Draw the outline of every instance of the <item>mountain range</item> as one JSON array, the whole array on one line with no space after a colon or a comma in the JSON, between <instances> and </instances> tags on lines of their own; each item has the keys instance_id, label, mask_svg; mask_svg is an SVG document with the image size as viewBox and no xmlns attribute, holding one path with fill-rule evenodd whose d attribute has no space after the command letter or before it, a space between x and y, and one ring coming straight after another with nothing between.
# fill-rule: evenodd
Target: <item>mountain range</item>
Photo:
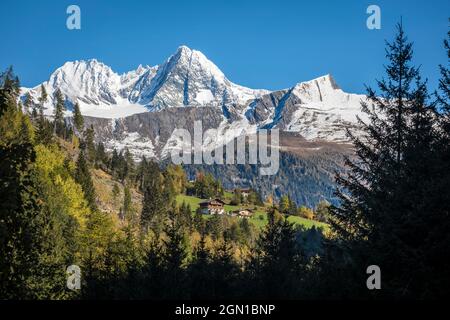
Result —
<instances>
[{"instance_id":1,"label":"mountain range","mask_svg":"<svg viewBox=\"0 0 450 320\"><path fill-rule=\"evenodd\" d=\"M360 103L366 100L366 96L344 92L330 74L308 81L295 84L289 88L277 90L253 89L236 84L229 80L219 68L199 51L181 45L174 54L161 64L154 66L141 66L123 74L116 73L110 67L95 59L67 62L51 74L48 81L42 83L49 96L44 113L50 117L53 113L53 95L56 89L60 89L66 100L67 112L67 121L71 121L71 111L75 103L79 103L86 125L94 125L97 141L102 141L107 149L128 149L137 160L143 156L162 160L167 157L171 149L182 143L171 138L174 129L186 129L193 134L193 121L202 120L203 130L217 129L217 136L211 137L204 142L204 148L211 148L244 134L253 134L262 129L278 128L289 146L282 146L282 151L289 152L303 161L311 161L313 167L326 158L327 168L317 168L317 172L327 171L327 188L332 185L331 170L341 167L341 161L342 149L334 146L347 143L346 129L358 132L357 116L366 119L360 110ZM37 104L41 89L41 83L33 88L22 88L22 100L28 91ZM248 176L241 181L243 185L256 183ZM293 147L292 140L294 136L300 147ZM331 145L333 161L329 162L329 149Z\"/></svg>"},{"instance_id":2,"label":"mountain range","mask_svg":"<svg viewBox=\"0 0 450 320\"><path fill-rule=\"evenodd\" d=\"M205 128L216 127L221 132L231 138L246 133L253 133L262 128L278 128L282 131L297 133L308 140L318 140L343 142L347 140L345 132L347 128L356 128L356 115L363 116L360 111L360 102L366 98L362 95L347 93L341 90L331 75L326 75L310 81L298 83L290 88L272 91L261 89L251 89L231 82L215 64L209 60L199 51L182 46L163 63L152 67L139 65L138 69L119 75L108 66L94 59L68 62L51 74L49 80L42 84L49 95L49 99L45 106L47 115L53 115L53 94L58 87L65 97L68 109L67 116L70 116L73 104L78 102L83 115L95 118L108 119L110 129L127 122L127 118L137 114L166 111L163 115L171 116L174 112L166 112L173 108L186 110L178 112L183 116L194 114L194 118L203 120ZM162 152L167 141L157 134L146 134L136 128L125 127L119 140L137 156L143 154L156 156ZM41 90L41 84L31 89L23 88L23 94L29 92L36 102ZM107 145L121 147L113 137L109 137ZM148 143L150 139L151 145L143 152L141 143ZM207 112L197 110L189 111L195 108L210 108ZM149 118L161 118L160 114ZM140 147L135 148L133 142Z\"/></svg>"}]
</instances>

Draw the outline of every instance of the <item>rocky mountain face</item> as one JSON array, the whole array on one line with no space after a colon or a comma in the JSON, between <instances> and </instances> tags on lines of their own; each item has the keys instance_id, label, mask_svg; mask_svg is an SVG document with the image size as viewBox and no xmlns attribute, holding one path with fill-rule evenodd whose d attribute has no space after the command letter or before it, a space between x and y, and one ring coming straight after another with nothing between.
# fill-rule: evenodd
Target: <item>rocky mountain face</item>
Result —
<instances>
[{"instance_id":1,"label":"rocky mountain face","mask_svg":"<svg viewBox=\"0 0 450 320\"><path fill-rule=\"evenodd\" d=\"M192 50L185 46L178 47L177 52L158 68L156 73L146 75L143 79L148 85L141 88L138 92L134 91L135 96L130 100L146 106L151 111L157 111L172 107L220 107L225 106L230 107L243 104L248 100L253 99L267 92L264 90L254 90L237 85L229 81L216 65L207 59L200 51Z\"/></svg>"},{"instance_id":2,"label":"rocky mountain face","mask_svg":"<svg viewBox=\"0 0 450 320\"><path fill-rule=\"evenodd\" d=\"M116 123L131 122L136 124L136 119L175 117L190 114L192 119L202 120L205 127L211 127L210 120L230 139L244 133L252 133L262 128L278 128L283 131L298 133L309 140L319 140L341 142L346 142L345 132L347 128L356 129L356 115L360 115L360 102L366 98L361 95L345 93L338 86L330 74L310 81L299 83L288 89L273 91L246 88L233 83L218 68L199 51L181 45L176 52L163 63L154 67L140 65L137 69L120 75L104 64L96 60L67 62L55 71L43 85L49 95L49 100L45 106L47 115L53 114L53 94L58 87L67 99L68 117L74 103L78 102L84 115L96 118L109 119L109 127L115 127ZM154 134L154 129L145 132L142 127L149 128L148 123L141 122L136 129L132 126L124 127L123 135L130 135L151 140L154 146L167 141ZM23 93L29 92L36 101L40 93L40 85L30 89L23 89ZM183 109L212 108L206 111L179 111ZM165 123L180 124L178 119L165 119ZM142 149L133 151L132 144L127 144L136 156ZM149 112L155 113L145 116L135 115ZM174 107L177 112L166 112ZM166 130L172 130L176 127L169 126ZM218 117L223 120L217 124ZM107 129L99 128L102 132Z\"/></svg>"},{"instance_id":3,"label":"rocky mountain face","mask_svg":"<svg viewBox=\"0 0 450 320\"><path fill-rule=\"evenodd\" d=\"M116 149L121 150L128 148L137 161L143 156L150 158L162 159L169 155L170 149L170 141L177 144L171 140L173 131L180 128L188 130L193 138L194 134L194 125L195 121L201 121L203 131L220 127L224 121L218 108L211 107L207 108L169 108L156 112L148 112L136 114L127 117L115 119L100 118L94 117L85 117L85 126L93 126L96 132L96 139L103 142L106 148L110 150Z\"/></svg>"},{"instance_id":4,"label":"rocky mountain face","mask_svg":"<svg viewBox=\"0 0 450 320\"><path fill-rule=\"evenodd\" d=\"M78 103L88 126L93 125L98 141L102 141L108 150L128 148L137 160L143 156L164 160L174 148L178 148L183 142L171 135L175 129L186 129L193 137L195 121L201 121L203 133L210 129L215 129L203 143L203 148L214 148L239 136L255 134L258 130L276 128L296 141L313 144L319 142L338 144L347 142L346 129L358 132L357 116L365 119L360 110L360 104L366 96L347 93L340 89L331 75L326 75L313 80L296 84L290 88L273 91L246 88L230 81L213 62L209 60L199 51L182 46L163 63L152 67L140 65L137 69L120 75L104 64L96 60L67 62L55 71L43 85L49 95L49 101L44 105L47 116L53 115L53 95L56 89L60 89L66 99L68 122L74 104ZM308 148L308 153L322 154L319 158L308 158L285 147L280 148L283 154L288 153L301 160L313 163L327 157L327 153L323 154L323 146ZM37 103L41 85L32 88L22 88L22 99L28 91ZM246 183L252 185L256 183L248 174L244 174ZM242 172L227 169L229 175L243 176ZM323 184L325 175L317 175L319 182ZM333 157L343 152L333 149ZM332 167L340 167L336 162ZM272 184L276 182L267 180Z\"/></svg>"}]
</instances>

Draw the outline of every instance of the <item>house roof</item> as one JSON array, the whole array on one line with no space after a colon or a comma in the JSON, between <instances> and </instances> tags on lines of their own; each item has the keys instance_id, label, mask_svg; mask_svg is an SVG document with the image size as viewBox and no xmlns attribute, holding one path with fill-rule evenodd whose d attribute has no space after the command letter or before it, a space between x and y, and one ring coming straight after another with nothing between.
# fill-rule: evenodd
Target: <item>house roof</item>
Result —
<instances>
[{"instance_id":1,"label":"house roof","mask_svg":"<svg viewBox=\"0 0 450 320\"><path fill-rule=\"evenodd\" d=\"M240 209L238 210L234 210L231 212L237 214L242 215L252 215L253 213L254 212L250 209Z\"/></svg>"},{"instance_id":2,"label":"house roof","mask_svg":"<svg viewBox=\"0 0 450 320\"><path fill-rule=\"evenodd\" d=\"M204 201L199 203L200 206L215 205L222 205L222 206L226 203L220 199L213 199L211 200Z\"/></svg>"}]
</instances>

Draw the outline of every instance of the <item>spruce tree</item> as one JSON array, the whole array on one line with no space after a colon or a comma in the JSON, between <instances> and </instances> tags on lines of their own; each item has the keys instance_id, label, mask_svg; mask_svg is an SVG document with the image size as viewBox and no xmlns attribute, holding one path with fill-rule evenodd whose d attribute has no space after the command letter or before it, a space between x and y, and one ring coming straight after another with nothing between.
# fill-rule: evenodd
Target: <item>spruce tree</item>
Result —
<instances>
[{"instance_id":1,"label":"spruce tree","mask_svg":"<svg viewBox=\"0 0 450 320\"><path fill-rule=\"evenodd\" d=\"M43 115L39 115L37 128L36 133L36 142L39 143L46 145L50 145L53 141L53 132L54 128L49 120L44 117Z\"/></svg>"},{"instance_id":2,"label":"spruce tree","mask_svg":"<svg viewBox=\"0 0 450 320\"><path fill-rule=\"evenodd\" d=\"M118 167L119 162L119 158L117 150L114 147L112 154L111 159L109 163L109 169L114 177L116 177L116 171Z\"/></svg>"},{"instance_id":3,"label":"spruce tree","mask_svg":"<svg viewBox=\"0 0 450 320\"><path fill-rule=\"evenodd\" d=\"M439 106L439 139L436 147L437 155L434 159L436 166L436 171L434 183L430 187L430 191L429 195L434 198L433 207L428 209L432 212L432 223L428 223L429 235L425 241L428 248L424 255L424 259L428 262L430 272L433 276L429 278L433 291L435 297L444 297L448 294L450 286L450 264L447 258L446 252L450 252L450 219L448 219L450 211L450 107L450 31L447 31L447 37L444 41L444 45L447 61L447 65L440 65L441 78L439 82L439 93L437 96L437 106Z\"/></svg>"},{"instance_id":4,"label":"spruce tree","mask_svg":"<svg viewBox=\"0 0 450 320\"><path fill-rule=\"evenodd\" d=\"M11 67L4 72L5 73L0 74L0 145L8 145L26 143L31 143L34 137L34 132L29 117L23 113L21 108L17 101L19 99L20 87L19 80L14 74Z\"/></svg>"},{"instance_id":5,"label":"spruce tree","mask_svg":"<svg viewBox=\"0 0 450 320\"><path fill-rule=\"evenodd\" d=\"M16 109L18 109L16 102L20 94L20 83L18 77L14 75L13 68L9 67L6 71L0 74L0 82L1 86L0 97L0 117L8 108L12 106Z\"/></svg>"},{"instance_id":6,"label":"spruce tree","mask_svg":"<svg viewBox=\"0 0 450 320\"><path fill-rule=\"evenodd\" d=\"M92 211L96 211L97 209L96 198L95 191L91 176L88 165L86 161L84 152L85 151L81 150L78 157L76 164L75 179L82 187L86 201L88 202L88 204Z\"/></svg>"},{"instance_id":7,"label":"spruce tree","mask_svg":"<svg viewBox=\"0 0 450 320\"><path fill-rule=\"evenodd\" d=\"M191 231L193 228L193 222L191 206L183 201L181 205L178 210L178 215L179 215L178 219L181 226L183 230L187 231Z\"/></svg>"},{"instance_id":8,"label":"spruce tree","mask_svg":"<svg viewBox=\"0 0 450 320\"><path fill-rule=\"evenodd\" d=\"M124 190L123 205L122 209L123 213L123 218L129 220L127 221L132 221L133 216L131 215L133 214L132 209L132 203L130 189L127 184L126 186L125 184Z\"/></svg>"},{"instance_id":9,"label":"spruce tree","mask_svg":"<svg viewBox=\"0 0 450 320\"><path fill-rule=\"evenodd\" d=\"M41 93L39 99L38 97L39 105L39 113L40 117L43 117L44 106L48 99L48 95L45 88L43 84L42 83L40 89Z\"/></svg>"},{"instance_id":10,"label":"spruce tree","mask_svg":"<svg viewBox=\"0 0 450 320\"><path fill-rule=\"evenodd\" d=\"M347 175L337 175L337 181L342 188L337 192L342 204L338 207L332 207L329 220L340 242L351 257L351 273L355 274L354 295L369 294L366 285L366 270L369 265L377 265L381 268L383 276L383 290L375 290L370 293L381 296L402 297L420 297L428 294L426 290L433 290L427 282L430 277L428 272L431 265L422 259L428 248L423 241L430 236L429 231L437 205L436 198L431 191L439 174L434 163L436 142L435 122L437 118L433 104L429 104L426 84L421 80L418 69L411 65L412 55L412 44L408 42L400 23L397 27L397 35L392 43L387 43L386 56L389 62L385 68L388 79L378 80L379 94L370 88L367 89L368 102L362 104L362 109L368 116L369 122L359 121L363 129L363 135L359 137L349 132L355 147L356 159L346 161L349 168ZM434 234L436 242L440 235Z\"/></svg>"},{"instance_id":11,"label":"spruce tree","mask_svg":"<svg viewBox=\"0 0 450 320\"><path fill-rule=\"evenodd\" d=\"M87 128L86 129L83 134L83 139L80 148L84 150L86 156L86 160L91 164L95 164L96 156L95 136L95 132L93 126L94 125L92 125Z\"/></svg>"},{"instance_id":12,"label":"spruce tree","mask_svg":"<svg viewBox=\"0 0 450 320\"><path fill-rule=\"evenodd\" d=\"M159 165L152 161L147 166L144 188L144 196L140 223L144 230L151 229L158 235L162 229L167 213L168 208L170 205L162 187L163 183L162 175L158 166Z\"/></svg>"},{"instance_id":13,"label":"spruce tree","mask_svg":"<svg viewBox=\"0 0 450 320\"><path fill-rule=\"evenodd\" d=\"M296 243L295 230L292 224L277 214L276 210L273 207L268 213L268 223L257 241L256 253L251 264L254 272L253 277L258 288L257 287L258 294L261 294L261 298L271 299L276 298L299 298L298 291L301 287L302 275L304 268L303 256Z\"/></svg>"},{"instance_id":14,"label":"spruce tree","mask_svg":"<svg viewBox=\"0 0 450 320\"><path fill-rule=\"evenodd\" d=\"M148 164L146 159L145 156L142 156L142 158L138 165L136 169L136 172L135 181L138 187L138 189L142 191L144 187L146 171ZM114 154L113 152L113 156L114 158Z\"/></svg>"},{"instance_id":15,"label":"spruce tree","mask_svg":"<svg viewBox=\"0 0 450 320\"><path fill-rule=\"evenodd\" d=\"M82 132L84 124L84 119L81 113L80 108L78 103L79 102L75 103L73 113L73 119L75 127L78 133Z\"/></svg>"},{"instance_id":16,"label":"spruce tree","mask_svg":"<svg viewBox=\"0 0 450 320\"><path fill-rule=\"evenodd\" d=\"M166 294L165 298L175 299L186 298L187 294L187 291L185 287L185 277L186 275L185 266L187 255L185 242L183 233L175 216L175 212L171 211L170 214L170 218L164 229L167 239L163 240L164 244L163 261L165 276L165 282L166 287L165 294Z\"/></svg>"},{"instance_id":17,"label":"spruce tree","mask_svg":"<svg viewBox=\"0 0 450 320\"><path fill-rule=\"evenodd\" d=\"M190 282L190 299L209 299L214 298L214 287L211 260L212 259L211 254L206 247L206 243L205 234L202 233L199 243L195 249L194 258L190 264L188 273Z\"/></svg>"},{"instance_id":18,"label":"spruce tree","mask_svg":"<svg viewBox=\"0 0 450 320\"><path fill-rule=\"evenodd\" d=\"M163 249L161 245L159 236L154 236L150 244L150 247L147 253L145 265L143 269L144 280L144 297L147 299L155 298L160 300L162 295L161 292L167 288L164 279L165 272L163 264Z\"/></svg>"},{"instance_id":19,"label":"spruce tree","mask_svg":"<svg viewBox=\"0 0 450 320\"><path fill-rule=\"evenodd\" d=\"M55 106L53 107L55 108L54 115L54 133L58 135L59 136L63 137L63 136L65 129L64 117L65 105L65 100L63 95L60 90L61 89L57 89L54 93Z\"/></svg>"},{"instance_id":20,"label":"spruce tree","mask_svg":"<svg viewBox=\"0 0 450 320\"><path fill-rule=\"evenodd\" d=\"M238 289L236 285L238 277L238 267L234 260L233 256L232 247L225 236L220 245L217 247L212 259L211 266L213 274L214 296L217 299L236 298L238 294Z\"/></svg>"},{"instance_id":21,"label":"spruce tree","mask_svg":"<svg viewBox=\"0 0 450 320\"><path fill-rule=\"evenodd\" d=\"M193 228L194 226L195 230L201 234L205 233L206 231L206 222L204 218L203 220L203 215L200 210L200 208L197 208L197 209L192 220Z\"/></svg>"},{"instance_id":22,"label":"spruce tree","mask_svg":"<svg viewBox=\"0 0 450 320\"><path fill-rule=\"evenodd\" d=\"M133 156L132 155L128 148L125 148L123 155L121 152L119 159L120 157L120 166L119 164L120 169L119 172L120 172L119 176L122 181L129 180L133 181L135 172Z\"/></svg>"},{"instance_id":23,"label":"spruce tree","mask_svg":"<svg viewBox=\"0 0 450 320\"><path fill-rule=\"evenodd\" d=\"M24 107L26 111L26 112L30 113L31 110L32 117L35 118L37 117L37 111L32 97L29 91L25 95L24 103Z\"/></svg>"},{"instance_id":24,"label":"spruce tree","mask_svg":"<svg viewBox=\"0 0 450 320\"><path fill-rule=\"evenodd\" d=\"M108 156L107 152L106 152L104 144L101 142L100 141L97 145L95 155L96 153L96 162L95 160L96 166L97 168L101 168L105 171L106 171L109 159Z\"/></svg>"},{"instance_id":25,"label":"spruce tree","mask_svg":"<svg viewBox=\"0 0 450 320\"><path fill-rule=\"evenodd\" d=\"M44 86L41 84L40 90L41 92L40 96L38 99L38 106L39 110L38 111L36 135L36 141L45 145L51 144L53 139L53 134L54 128L48 119L45 118L44 113L44 106L48 99L48 95Z\"/></svg>"}]
</instances>

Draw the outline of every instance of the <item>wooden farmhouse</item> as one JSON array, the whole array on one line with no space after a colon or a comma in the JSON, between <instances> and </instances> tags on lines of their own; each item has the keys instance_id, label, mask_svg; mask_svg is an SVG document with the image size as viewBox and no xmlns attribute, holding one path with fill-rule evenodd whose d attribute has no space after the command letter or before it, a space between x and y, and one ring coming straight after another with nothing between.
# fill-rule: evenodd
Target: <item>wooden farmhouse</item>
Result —
<instances>
[{"instance_id":1,"label":"wooden farmhouse","mask_svg":"<svg viewBox=\"0 0 450 320\"><path fill-rule=\"evenodd\" d=\"M202 202L199 204L201 213L204 214L212 214L210 215L218 214L220 215L225 213L224 209L224 205L225 203L220 199L210 199L210 200Z\"/></svg>"}]
</instances>

